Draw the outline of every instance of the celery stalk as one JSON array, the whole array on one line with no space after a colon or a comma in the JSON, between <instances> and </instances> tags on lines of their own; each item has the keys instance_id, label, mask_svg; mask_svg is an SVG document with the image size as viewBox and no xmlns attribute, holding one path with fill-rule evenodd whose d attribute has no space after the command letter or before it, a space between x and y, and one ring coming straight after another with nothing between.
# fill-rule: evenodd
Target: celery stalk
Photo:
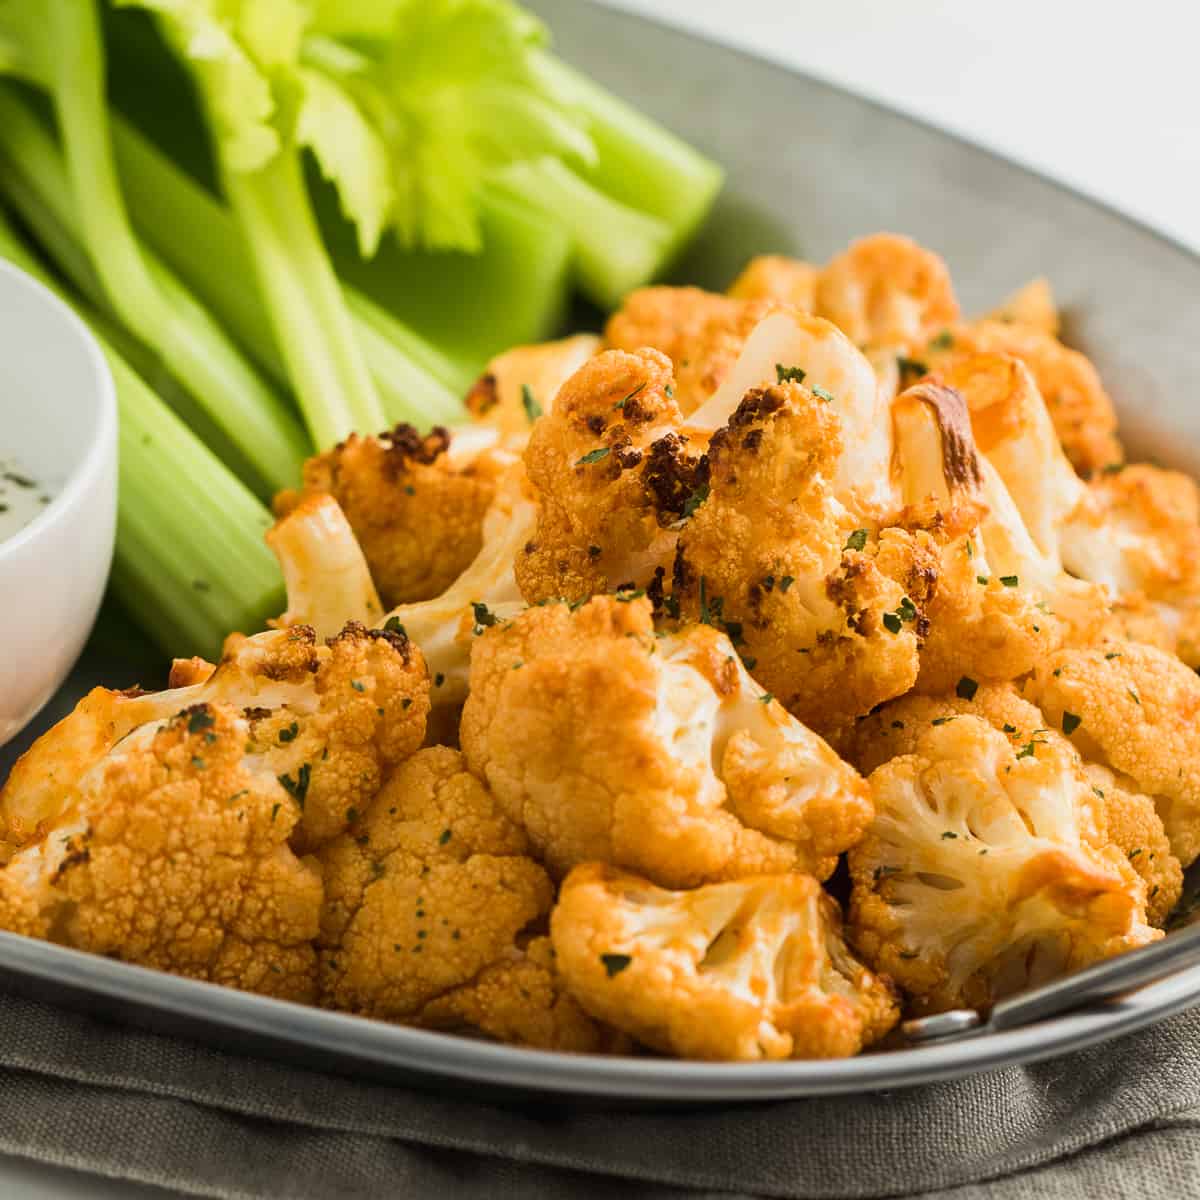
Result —
<instances>
[{"instance_id":1,"label":"celery stalk","mask_svg":"<svg viewBox=\"0 0 1200 1200\"><path fill-rule=\"evenodd\" d=\"M113 120L114 143L120 176L136 227L216 314L244 348L268 373L286 384L286 369L256 285L246 244L231 214L217 198L177 167L127 121L116 115ZM344 299L365 359L378 388L389 422L406 421L422 426L462 419L460 397L470 385L471 376L353 289L343 287ZM179 237L180 228L188 230L188 237Z\"/></svg>"},{"instance_id":2,"label":"celery stalk","mask_svg":"<svg viewBox=\"0 0 1200 1200\"><path fill-rule=\"evenodd\" d=\"M114 376L119 412L119 475L117 541L111 587L153 640L169 655L218 655L223 638L234 629L253 633L282 610L285 600L279 567L263 540L271 515L171 411L113 347L105 319L64 295L93 327ZM0 254L62 295L62 290L0 217Z\"/></svg>"},{"instance_id":3,"label":"celery stalk","mask_svg":"<svg viewBox=\"0 0 1200 1200\"><path fill-rule=\"evenodd\" d=\"M556 57L541 51L538 56L538 65L552 85L587 117L587 128L598 153L593 167L580 169L584 178L618 202L665 222L673 232L672 249L676 254L699 229L724 181L723 169L687 143Z\"/></svg>"}]
</instances>

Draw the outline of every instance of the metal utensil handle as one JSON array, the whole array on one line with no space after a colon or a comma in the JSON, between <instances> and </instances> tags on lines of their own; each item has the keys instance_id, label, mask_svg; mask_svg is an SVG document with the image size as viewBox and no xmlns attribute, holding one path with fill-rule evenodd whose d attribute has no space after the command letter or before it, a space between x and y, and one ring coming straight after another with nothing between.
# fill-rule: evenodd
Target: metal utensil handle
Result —
<instances>
[{"instance_id":1,"label":"metal utensil handle","mask_svg":"<svg viewBox=\"0 0 1200 1200\"><path fill-rule=\"evenodd\" d=\"M1117 956L1000 1002L992 1010L989 1026L997 1031L1030 1024L1065 1011L1114 998L1200 962L1200 926L1193 926L1173 933L1150 945Z\"/></svg>"}]
</instances>

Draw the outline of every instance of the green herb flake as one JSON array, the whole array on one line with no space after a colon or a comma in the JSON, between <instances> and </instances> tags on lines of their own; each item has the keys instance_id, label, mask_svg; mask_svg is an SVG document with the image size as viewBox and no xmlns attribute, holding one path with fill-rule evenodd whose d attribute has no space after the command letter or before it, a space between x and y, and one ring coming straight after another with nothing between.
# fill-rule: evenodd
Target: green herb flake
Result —
<instances>
[{"instance_id":1,"label":"green herb flake","mask_svg":"<svg viewBox=\"0 0 1200 1200\"><path fill-rule=\"evenodd\" d=\"M497 618L489 609L486 603L479 601L471 602L474 619L473 634L477 636L483 633L484 629L497 625Z\"/></svg>"},{"instance_id":2,"label":"green herb flake","mask_svg":"<svg viewBox=\"0 0 1200 1200\"><path fill-rule=\"evenodd\" d=\"M897 356L897 365L899 370L903 373L907 374L909 373L921 376L928 374L929 369L927 364L922 361L902 356Z\"/></svg>"},{"instance_id":3,"label":"green herb flake","mask_svg":"<svg viewBox=\"0 0 1200 1200\"><path fill-rule=\"evenodd\" d=\"M632 961L632 956L625 954L601 954L600 959L610 980L628 967Z\"/></svg>"},{"instance_id":4,"label":"green herb flake","mask_svg":"<svg viewBox=\"0 0 1200 1200\"><path fill-rule=\"evenodd\" d=\"M614 409L619 410L623 410L629 402L638 396L647 387L644 381L636 387L614 405Z\"/></svg>"},{"instance_id":5,"label":"green herb flake","mask_svg":"<svg viewBox=\"0 0 1200 1200\"><path fill-rule=\"evenodd\" d=\"M981 585L986 586L990 581L988 576L978 575L976 578L977 583Z\"/></svg>"},{"instance_id":6,"label":"green herb flake","mask_svg":"<svg viewBox=\"0 0 1200 1200\"><path fill-rule=\"evenodd\" d=\"M758 697L759 702L765 705L769 705L774 699L773 693L767 692Z\"/></svg>"},{"instance_id":7,"label":"green herb flake","mask_svg":"<svg viewBox=\"0 0 1200 1200\"><path fill-rule=\"evenodd\" d=\"M434 687L440 688L445 683L445 675L441 672L437 672L434 677Z\"/></svg>"},{"instance_id":8,"label":"green herb flake","mask_svg":"<svg viewBox=\"0 0 1200 1200\"><path fill-rule=\"evenodd\" d=\"M852 532L846 541L844 549L847 550L862 551L865 547L868 539L868 530L863 527Z\"/></svg>"},{"instance_id":9,"label":"green herb flake","mask_svg":"<svg viewBox=\"0 0 1200 1200\"><path fill-rule=\"evenodd\" d=\"M599 447L585 454L576 462L575 466L590 465L599 462L608 456L610 452L610 447Z\"/></svg>"},{"instance_id":10,"label":"green herb flake","mask_svg":"<svg viewBox=\"0 0 1200 1200\"><path fill-rule=\"evenodd\" d=\"M942 831L941 838L943 840L956 840L958 836L954 831Z\"/></svg>"},{"instance_id":11,"label":"green herb flake","mask_svg":"<svg viewBox=\"0 0 1200 1200\"><path fill-rule=\"evenodd\" d=\"M446 828L441 833L438 840L438 844L442 846L446 845L452 839L452 831L450 828Z\"/></svg>"},{"instance_id":12,"label":"green herb flake","mask_svg":"<svg viewBox=\"0 0 1200 1200\"><path fill-rule=\"evenodd\" d=\"M272 808L270 820L273 824L277 816L281 805L277 801Z\"/></svg>"},{"instance_id":13,"label":"green herb flake","mask_svg":"<svg viewBox=\"0 0 1200 1200\"><path fill-rule=\"evenodd\" d=\"M902 622L901 617L896 613L888 612L883 614L882 618L882 622L885 628L893 634L900 634L902 627Z\"/></svg>"},{"instance_id":14,"label":"green herb flake","mask_svg":"<svg viewBox=\"0 0 1200 1200\"><path fill-rule=\"evenodd\" d=\"M798 366L785 366L780 363L776 363L775 368L778 384L789 382L802 383L808 373Z\"/></svg>"},{"instance_id":15,"label":"green herb flake","mask_svg":"<svg viewBox=\"0 0 1200 1200\"><path fill-rule=\"evenodd\" d=\"M188 734L195 734L211 727L215 724L215 718L205 705L197 708L190 713L187 725Z\"/></svg>"},{"instance_id":16,"label":"green herb flake","mask_svg":"<svg viewBox=\"0 0 1200 1200\"><path fill-rule=\"evenodd\" d=\"M278 732L278 741L284 744L291 743L297 737L299 730L299 726L297 721L293 721L290 726Z\"/></svg>"},{"instance_id":17,"label":"green herb flake","mask_svg":"<svg viewBox=\"0 0 1200 1200\"><path fill-rule=\"evenodd\" d=\"M192 756L191 761L192 766L198 770L202 770L206 769L206 764L204 759L199 756Z\"/></svg>"},{"instance_id":18,"label":"green herb flake","mask_svg":"<svg viewBox=\"0 0 1200 1200\"><path fill-rule=\"evenodd\" d=\"M407 638L407 633L405 627L397 616L393 615L388 618L383 627L385 631L395 633L403 637Z\"/></svg>"},{"instance_id":19,"label":"green herb flake","mask_svg":"<svg viewBox=\"0 0 1200 1200\"><path fill-rule=\"evenodd\" d=\"M543 409L537 400L528 384L522 384L521 389L522 404L528 421L532 424L543 415Z\"/></svg>"},{"instance_id":20,"label":"green herb flake","mask_svg":"<svg viewBox=\"0 0 1200 1200\"><path fill-rule=\"evenodd\" d=\"M686 521L692 517L699 507L706 502L710 494L710 484L704 483L697 487L687 498L684 503L681 514L681 519Z\"/></svg>"},{"instance_id":21,"label":"green herb flake","mask_svg":"<svg viewBox=\"0 0 1200 1200\"><path fill-rule=\"evenodd\" d=\"M1128 688L1127 693L1134 702L1140 706L1141 702L1140 697L1136 691L1132 688Z\"/></svg>"},{"instance_id":22,"label":"green herb flake","mask_svg":"<svg viewBox=\"0 0 1200 1200\"><path fill-rule=\"evenodd\" d=\"M1019 576L1015 575L1010 575L1008 576L1001 576L1000 581L1003 586L1010 588L1015 588L1019 586Z\"/></svg>"},{"instance_id":23,"label":"green herb flake","mask_svg":"<svg viewBox=\"0 0 1200 1200\"><path fill-rule=\"evenodd\" d=\"M830 403L834 402L835 398L830 392L819 386L813 385L811 388L812 393L819 398Z\"/></svg>"},{"instance_id":24,"label":"green herb flake","mask_svg":"<svg viewBox=\"0 0 1200 1200\"><path fill-rule=\"evenodd\" d=\"M1063 711L1061 724L1063 733L1069 737L1080 726L1082 718L1077 715L1068 711Z\"/></svg>"},{"instance_id":25,"label":"green herb flake","mask_svg":"<svg viewBox=\"0 0 1200 1200\"><path fill-rule=\"evenodd\" d=\"M932 726L941 726L950 723L957 718L954 716L941 716L943 717L934 718L931 722Z\"/></svg>"},{"instance_id":26,"label":"green herb flake","mask_svg":"<svg viewBox=\"0 0 1200 1200\"><path fill-rule=\"evenodd\" d=\"M1109 652L1104 655L1106 660L1111 660L1122 657L1122 653L1113 651L1114 652Z\"/></svg>"},{"instance_id":27,"label":"green herb flake","mask_svg":"<svg viewBox=\"0 0 1200 1200\"><path fill-rule=\"evenodd\" d=\"M779 581L779 589L781 593L786 593L794 583L794 577L790 575L783 575Z\"/></svg>"},{"instance_id":28,"label":"green herb flake","mask_svg":"<svg viewBox=\"0 0 1200 1200\"><path fill-rule=\"evenodd\" d=\"M363 693L365 692L365 686L360 680L351 680L351 686L356 692Z\"/></svg>"},{"instance_id":29,"label":"green herb flake","mask_svg":"<svg viewBox=\"0 0 1200 1200\"><path fill-rule=\"evenodd\" d=\"M902 720L896 719L891 722L891 727L894 729L901 729L905 728L905 724Z\"/></svg>"},{"instance_id":30,"label":"green herb flake","mask_svg":"<svg viewBox=\"0 0 1200 1200\"><path fill-rule=\"evenodd\" d=\"M975 679L965 676L958 681L956 688L956 695L960 698L969 701L973 700L977 692L979 685Z\"/></svg>"},{"instance_id":31,"label":"green herb flake","mask_svg":"<svg viewBox=\"0 0 1200 1200\"><path fill-rule=\"evenodd\" d=\"M299 767L295 780L289 773L278 776L279 782L303 811L311 779L311 764L305 763Z\"/></svg>"},{"instance_id":32,"label":"green herb flake","mask_svg":"<svg viewBox=\"0 0 1200 1200\"><path fill-rule=\"evenodd\" d=\"M944 330L929 342L929 348L937 350L948 350L952 348L954 344L954 338L950 330Z\"/></svg>"},{"instance_id":33,"label":"green herb flake","mask_svg":"<svg viewBox=\"0 0 1200 1200\"><path fill-rule=\"evenodd\" d=\"M1138 847L1130 851L1127 858L1132 862L1137 857L1143 853L1142 848Z\"/></svg>"}]
</instances>

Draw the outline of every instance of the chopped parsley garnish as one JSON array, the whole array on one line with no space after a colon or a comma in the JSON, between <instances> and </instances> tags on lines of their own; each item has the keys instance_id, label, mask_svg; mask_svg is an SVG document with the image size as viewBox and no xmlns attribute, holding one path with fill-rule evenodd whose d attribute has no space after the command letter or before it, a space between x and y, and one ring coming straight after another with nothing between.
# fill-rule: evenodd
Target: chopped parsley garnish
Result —
<instances>
[{"instance_id":1,"label":"chopped parsley garnish","mask_svg":"<svg viewBox=\"0 0 1200 1200\"><path fill-rule=\"evenodd\" d=\"M1129 851L1128 858L1131 862L1144 851L1139 847Z\"/></svg>"},{"instance_id":2,"label":"chopped parsley garnish","mask_svg":"<svg viewBox=\"0 0 1200 1200\"><path fill-rule=\"evenodd\" d=\"M1101 475L1112 475L1120 472L1125 468L1126 464L1122 462L1104 465L1101 470Z\"/></svg>"},{"instance_id":3,"label":"chopped parsley garnish","mask_svg":"<svg viewBox=\"0 0 1200 1200\"><path fill-rule=\"evenodd\" d=\"M398 617L394 615L388 618L383 627L385 631L395 633L406 639L407 635L405 627Z\"/></svg>"},{"instance_id":4,"label":"chopped parsley garnish","mask_svg":"<svg viewBox=\"0 0 1200 1200\"><path fill-rule=\"evenodd\" d=\"M278 732L278 742L285 744L290 743L297 737L299 730L299 726L297 721L293 721L289 727L282 729Z\"/></svg>"},{"instance_id":5,"label":"chopped parsley garnish","mask_svg":"<svg viewBox=\"0 0 1200 1200\"><path fill-rule=\"evenodd\" d=\"M692 517L697 509L710 497L710 485L705 483L698 486L687 498L684 503L681 514L681 519L686 520Z\"/></svg>"},{"instance_id":6,"label":"chopped parsley garnish","mask_svg":"<svg viewBox=\"0 0 1200 1200\"><path fill-rule=\"evenodd\" d=\"M1002 731L1007 734L1012 734L1017 732L1016 727L1006 722L1002 727Z\"/></svg>"},{"instance_id":7,"label":"chopped parsley garnish","mask_svg":"<svg viewBox=\"0 0 1200 1200\"><path fill-rule=\"evenodd\" d=\"M929 345L931 349L942 350L947 350L953 347L954 343L954 338L949 330L944 330L930 341Z\"/></svg>"},{"instance_id":8,"label":"chopped parsley garnish","mask_svg":"<svg viewBox=\"0 0 1200 1200\"><path fill-rule=\"evenodd\" d=\"M779 588L781 593L786 593L794 582L794 577L790 575L783 575L779 581Z\"/></svg>"},{"instance_id":9,"label":"chopped parsley garnish","mask_svg":"<svg viewBox=\"0 0 1200 1200\"><path fill-rule=\"evenodd\" d=\"M199 756L192 756L191 763L197 770L204 770L206 766L205 760Z\"/></svg>"},{"instance_id":10,"label":"chopped parsley garnish","mask_svg":"<svg viewBox=\"0 0 1200 1200\"><path fill-rule=\"evenodd\" d=\"M452 839L452 830L449 828L445 828L439 836L438 843L440 845L445 845Z\"/></svg>"},{"instance_id":11,"label":"chopped parsley garnish","mask_svg":"<svg viewBox=\"0 0 1200 1200\"><path fill-rule=\"evenodd\" d=\"M861 551L864 549L868 538L868 530L864 528L860 528L851 533L846 542L844 549L848 550Z\"/></svg>"},{"instance_id":12,"label":"chopped parsley garnish","mask_svg":"<svg viewBox=\"0 0 1200 1200\"><path fill-rule=\"evenodd\" d=\"M445 681L445 677L444 673L438 672L434 678L434 687L441 687Z\"/></svg>"},{"instance_id":13,"label":"chopped parsley garnish","mask_svg":"<svg viewBox=\"0 0 1200 1200\"><path fill-rule=\"evenodd\" d=\"M902 356L897 356L897 366L902 373L910 373L922 376L928 374L928 365L922 361Z\"/></svg>"},{"instance_id":14,"label":"chopped parsley garnish","mask_svg":"<svg viewBox=\"0 0 1200 1200\"><path fill-rule=\"evenodd\" d=\"M908 622L915 620L917 613L916 607L909 597L904 596L898 606L896 611L903 621Z\"/></svg>"},{"instance_id":15,"label":"chopped parsley garnish","mask_svg":"<svg viewBox=\"0 0 1200 1200\"><path fill-rule=\"evenodd\" d=\"M1121 652L1109 652L1104 655L1106 660L1110 660L1122 657Z\"/></svg>"},{"instance_id":16,"label":"chopped parsley garnish","mask_svg":"<svg viewBox=\"0 0 1200 1200\"><path fill-rule=\"evenodd\" d=\"M645 596L645 590L637 588L630 584L626 584L618 588L614 595L615 600L623 603L627 603Z\"/></svg>"},{"instance_id":17,"label":"chopped parsley garnish","mask_svg":"<svg viewBox=\"0 0 1200 1200\"><path fill-rule=\"evenodd\" d=\"M935 727L944 725L951 722L957 718L954 715L935 718L930 722Z\"/></svg>"},{"instance_id":18,"label":"chopped parsley garnish","mask_svg":"<svg viewBox=\"0 0 1200 1200\"><path fill-rule=\"evenodd\" d=\"M767 692L758 697L759 702L765 705L769 705L774 699L773 693Z\"/></svg>"},{"instance_id":19,"label":"chopped parsley garnish","mask_svg":"<svg viewBox=\"0 0 1200 1200\"><path fill-rule=\"evenodd\" d=\"M813 385L810 389L814 395L827 402L833 402L835 398L831 393L819 386Z\"/></svg>"},{"instance_id":20,"label":"chopped parsley garnish","mask_svg":"<svg viewBox=\"0 0 1200 1200\"><path fill-rule=\"evenodd\" d=\"M989 577L981 575L978 575L976 578L977 583L981 585L986 586L989 582Z\"/></svg>"},{"instance_id":21,"label":"chopped parsley garnish","mask_svg":"<svg viewBox=\"0 0 1200 1200\"><path fill-rule=\"evenodd\" d=\"M646 386L644 382L635 388L614 405L615 409L620 410L624 409L628 402L636 397L643 391Z\"/></svg>"},{"instance_id":22,"label":"chopped parsley garnish","mask_svg":"<svg viewBox=\"0 0 1200 1200\"><path fill-rule=\"evenodd\" d=\"M277 801L273 806L271 812L271 822L274 822L281 806Z\"/></svg>"},{"instance_id":23,"label":"chopped parsley garnish","mask_svg":"<svg viewBox=\"0 0 1200 1200\"><path fill-rule=\"evenodd\" d=\"M543 415L543 410L528 384L522 384L521 389L522 404L528 421L532 424Z\"/></svg>"},{"instance_id":24,"label":"chopped parsley garnish","mask_svg":"<svg viewBox=\"0 0 1200 1200\"><path fill-rule=\"evenodd\" d=\"M1080 725L1082 719L1077 715L1068 711L1063 711L1061 724L1063 733L1068 736L1072 734Z\"/></svg>"},{"instance_id":25,"label":"chopped parsley garnish","mask_svg":"<svg viewBox=\"0 0 1200 1200\"><path fill-rule=\"evenodd\" d=\"M575 465L577 466L594 464L602 460L610 454L610 447L599 447L587 453L580 458Z\"/></svg>"},{"instance_id":26,"label":"chopped parsley garnish","mask_svg":"<svg viewBox=\"0 0 1200 1200\"><path fill-rule=\"evenodd\" d=\"M1015 575L1010 575L1008 576L1001 576L1000 579L1001 584L1006 587L1013 588L1019 586L1019 576Z\"/></svg>"},{"instance_id":27,"label":"chopped parsley garnish","mask_svg":"<svg viewBox=\"0 0 1200 1200\"><path fill-rule=\"evenodd\" d=\"M351 680L351 687L356 691L360 693L365 692L365 686L360 680Z\"/></svg>"},{"instance_id":28,"label":"chopped parsley garnish","mask_svg":"<svg viewBox=\"0 0 1200 1200\"><path fill-rule=\"evenodd\" d=\"M1141 702L1140 697L1136 691L1132 688L1128 688L1127 693L1134 702L1140 706Z\"/></svg>"},{"instance_id":29,"label":"chopped parsley garnish","mask_svg":"<svg viewBox=\"0 0 1200 1200\"><path fill-rule=\"evenodd\" d=\"M208 707L200 707L190 713L187 726L188 734L194 734L211 727L215 724L215 719Z\"/></svg>"},{"instance_id":30,"label":"chopped parsley garnish","mask_svg":"<svg viewBox=\"0 0 1200 1200\"><path fill-rule=\"evenodd\" d=\"M798 366L785 366L780 363L776 363L775 367L777 379L777 383L792 382L802 383L808 373Z\"/></svg>"},{"instance_id":31,"label":"chopped parsley garnish","mask_svg":"<svg viewBox=\"0 0 1200 1200\"><path fill-rule=\"evenodd\" d=\"M943 840L956 840L958 836L954 831L942 831L941 838Z\"/></svg>"},{"instance_id":32,"label":"chopped parsley garnish","mask_svg":"<svg viewBox=\"0 0 1200 1200\"><path fill-rule=\"evenodd\" d=\"M958 682L956 686L956 695L960 698L969 701L973 700L978 690L978 685L977 681L970 677L964 676Z\"/></svg>"},{"instance_id":33,"label":"chopped parsley garnish","mask_svg":"<svg viewBox=\"0 0 1200 1200\"><path fill-rule=\"evenodd\" d=\"M632 961L632 956L625 954L601 954L600 959L610 980L629 966Z\"/></svg>"},{"instance_id":34,"label":"chopped parsley garnish","mask_svg":"<svg viewBox=\"0 0 1200 1200\"><path fill-rule=\"evenodd\" d=\"M888 612L883 614L882 621L885 628L893 634L899 634L902 628L902 621L898 613Z\"/></svg>"},{"instance_id":35,"label":"chopped parsley garnish","mask_svg":"<svg viewBox=\"0 0 1200 1200\"><path fill-rule=\"evenodd\" d=\"M311 778L311 766L308 762L299 767L295 780L289 773L278 776L279 781L303 812Z\"/></svg>"},{"instance_id":36,"label":"chopped parsley garnish","mask_svg":"<svg viewBox=\"0 0 1200 1200\"><path fill-rule=\"evenodd\" d=\"M401 706L402 710L406 710L410 707L412 703L412 699L409 697L404 697L401 702Z\"/></svg>"},{"instance_id":37,"label":"chopped parsley garnish","mask_svg":"<svg viewBox=\"0 0 1200 1200\"><path fill-rule=\"evenodd\" d=\"M497 618L489 609L486 603L474 600L471 604L474 617L473 635L480 635L485 628L497 625Z\"/></svg>"}]
</instances>

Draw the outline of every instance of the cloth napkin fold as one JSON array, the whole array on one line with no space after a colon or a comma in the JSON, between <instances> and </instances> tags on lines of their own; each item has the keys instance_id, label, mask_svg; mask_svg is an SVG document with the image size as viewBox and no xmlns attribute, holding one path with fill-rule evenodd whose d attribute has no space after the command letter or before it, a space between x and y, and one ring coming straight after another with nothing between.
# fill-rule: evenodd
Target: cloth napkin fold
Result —
<instances>
[{"instance_id":1,"label":"cloth napkin fold","mask_svg":"<svg viewBox=\"0 0 1200 1200\"><path fill-rule=\"evenodd\" d=\"M203 1047L4 994L0 1004L0 1151L216 1197L448 1196L494 1200L735 1197L799 1198L912 1196L935 1192L960 1200L1031 1200L1035 1197L1186 1195L1200 1167L1200 1008L1135 1035L1058 1060L911 1090L756 1106L632 1112L489 1104L326 1074Z\"/></svg>"}]
</instances>

